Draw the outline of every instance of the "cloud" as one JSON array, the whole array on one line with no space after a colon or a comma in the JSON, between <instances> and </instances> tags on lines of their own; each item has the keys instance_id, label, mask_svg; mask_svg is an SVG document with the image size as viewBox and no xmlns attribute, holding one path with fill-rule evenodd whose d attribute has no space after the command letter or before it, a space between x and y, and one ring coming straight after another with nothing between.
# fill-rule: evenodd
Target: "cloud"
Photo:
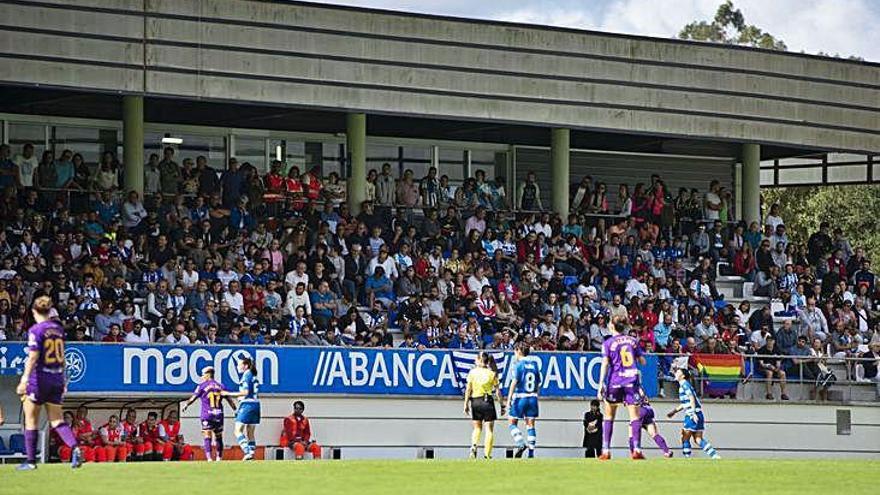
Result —
<instances>
[{"instance_id":1,"label":"cloud","mask_svg":"<svg viewBox=\"0 0 880 495\"><path fill-rule=\"evenodd\" d=\"M710 19L722 0L495 0L491 2L475 2L471 0L318 0L324 3L342 4L386 9L547 25L663 37L674 37L684 25L694 20ZM735 6L741 9L747 21L782 39L792 51L860 56L868 60L880 62L880 0L735 0Z\"/></svg>"}]
</instances>

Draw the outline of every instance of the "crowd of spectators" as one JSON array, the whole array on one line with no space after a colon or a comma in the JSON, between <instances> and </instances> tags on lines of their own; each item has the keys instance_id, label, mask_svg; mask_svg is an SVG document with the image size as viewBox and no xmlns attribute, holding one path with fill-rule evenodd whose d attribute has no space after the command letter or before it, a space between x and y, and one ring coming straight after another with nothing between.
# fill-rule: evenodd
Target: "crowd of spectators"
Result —
<instances>
[{"instance_id":1,"label":"crowd of spectators","mask_svg":"<svg viewBox=\"0 0 880 495\"><path fill-rule=\"evenodd\" d=\"M366 200L357 216L349 212L344 181L337 175L275 161L266 175L232 157L221 171L211 167L205 157L178 159L171 147L145 164L144 195L119 190L122 167L108 151L94 171L77 154L65 149L57 159L48 151L37 161L29 144L16 154L0 145L0 261L0 340L21 340L30 302L39 292L52 295L71 339L110 342L223 343L509 349L521 339L540 350L600 350L612 317L624 323L646 352L800 355L805 360L759 361L759 372L784 381L784 370L814 373L825 357L880 356L877 283L864 252L825 224L802 245L789 241L779 207L771 206L762 225L733 222L731 194L714 180L706 191L681 189L674 195L658 174L632 188L622 183L611 196L605 183L585 177L571 187L571 213L565 218L545 209L540 186L531 171L510 198L503 177L489 181L481 170L457 187L433 168L418 180L409 169L396 178L389 163L367 173ZM719 274L740 276L753 285L753 293L779 302L753 311L747 299L736 305L724 299L716 285ZM862 366L862 377L876 377L876 361Z\"/></svg>"}]
</instances>

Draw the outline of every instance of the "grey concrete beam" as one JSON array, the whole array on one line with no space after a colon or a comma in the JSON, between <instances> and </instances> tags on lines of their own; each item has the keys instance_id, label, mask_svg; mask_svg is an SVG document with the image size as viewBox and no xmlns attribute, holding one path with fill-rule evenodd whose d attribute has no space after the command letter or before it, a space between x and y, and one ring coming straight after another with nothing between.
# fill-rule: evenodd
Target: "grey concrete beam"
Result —
<instances>
[{"instance_id":1,"label":"grey concrete beam","mask_svg":"<svg viewBox=\"0 0 880 495\"><path fill-rule=\"evenodd\" d=\"M582 58L576 52L569 55L550 55L465 47L450 48L441 44L429 44L332 34L248 26L231 31L226 24L171 19L151 20L150 39L177 41L198 44L203 47L218 46L241 50L254 49L315 56L355 58L365 60L381 60L390 64L430 66L513 72L518 77L530 76L588 79L631 84L664 85L721 92L752 93L789 98L813 99L821 102L869 106L876 106L880 98L880 89L851 87L827 83L762 76L745 73L721 71L711 68L664 66L642 63L634 60L620 61Z\"/></svg>"},{"instance_id":2,"label":"grey concrete beam","mask_svg":"<svg viewBox=\"0 0 880 495\"><path fill-rule=\"evenodd\" d=\"M229 95L248 101L329 108L351 111L394 113L442 118L453 117L483 120L539 124L552 122L559 126L590 130L603 129L655 134L701 137L765 143L788 143L823 149L840 149L856 151L880 150L880 135L834 130L698 116L600 108L583 108L535 103L491 101L476 105L473 98L434 95L429 97L389 91L270 81L261 81L257 85L247 80L160 72L148 72L147 89L153 93L229 100Z\"/></svg>"},{"instance_id":3,"label":"grey concrete beam","mask_svg":"<svg viewBox=\"0 0 880 495\"><path fill-rule=\"evenodd\" d=\"M47 8L41 5L11 4L2 3L0 7L0 19L12 19L17 27L26 28L51 29L65 31L75 34L93 34L138 39L142 39L144 22L142 15L131 15L123 13L115 13L104 10L100 11L89 11L61 8ZM108 2L97 1L98 6L103 9L126 9L130 7L129 3L143 3L108 0ZM89 6L82 0L72 0L64 5ZM138 7L137 11L142 11L142 7Z\"/></svg>"},{"instance_id":4,"label":"grey concrete beam","mask_svg":"<svg viewBox=\"0 0 880 495\"><path fill-rule=\"evenodd\" d=\"M12 54L26 56L30 55L36 58L53 57L74 60L81 60L90 63L104 63L125 64L143 66L143 45L139 42L130 42L99 40L82 38L61 38L51 35L22 32L0 31L0 54ZM20 70L28 70L27 62L20 65Z\"/></svg>"},{"instance_id":5,"label":"grey concrete beam","mask_svg":"<svg viewBox=\"0 0 880 495\"><path fill-rule=\"evenodd\" d=\"M262 76L293 77L299 79L328 80L340 83L371 84L393 88L433 89L471 94L475 103L481 103L480 96L493 99L503 96L544 100L551 104L551 99L575 103L581 102L688 111L710 112L728 116L761 117L880 131L880 111L857 110L783 101L697 93L559 81L536 80L521 77L474 74L464 77L455 69L426 71L408 68L270 55L232 53L216 50L155 46L150 46L148 60L151 66L179 68L188 70L196 67L203 72L214 71L249 76L255 74Z\"/></svg>"},{"instance_id":6,"label":"grey concrete beam","mask_svg":"<svg viewBox=\"0 0 880 495\"><path fill-rule=\"evenodd\" d=\"M0 54L0 81L13 82L20 84L47 86L63 86L78 90L118 91L135 93L143 91L144 86L143 70L123 69L91 65L86 63L78 64L32 60L25 62L17 58L8 58Z\"/></svg>"},{"instance_id":7,"label":"grey concrete beam","mask_svg":"<svg viewBox=\"0 0 880 495\"><path fill-rule=\"evenodd\" d=\"M724 66L750 70L764 70L809 76L825 74L832 78L869 84L880 84L880 71L875 67L841 60L805 57L779 52L733 49L714 44L686 43L658 38L643 38L616 36L603 33L461 20L445 20L434 17L402 16L386 12L344 9L292 3L258 2L243 0L151 0L151 7L159 12L174 12L187 15L259 22L309 26L317 28L407 37L418 37L451 42L463 42L504 45L509 47L550 49L578 53L598 53L609 56Z\"/></svg>"}]
</instances>

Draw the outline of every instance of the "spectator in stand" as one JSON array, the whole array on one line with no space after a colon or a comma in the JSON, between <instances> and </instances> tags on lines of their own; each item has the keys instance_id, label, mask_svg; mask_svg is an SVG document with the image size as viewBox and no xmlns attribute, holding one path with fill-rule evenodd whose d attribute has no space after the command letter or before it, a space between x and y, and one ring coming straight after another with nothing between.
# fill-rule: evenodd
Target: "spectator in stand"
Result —
<instances>
[{"instance_id":1,"label":"spectator in stand","mask_svg":"<svg viewBox=\"0 0 880 495\"><path fill-rule=\"evenodd\" d=\"M426 208L433 208L438 206L440 191L440 183L437 174L437 169L433 166L429 168L427 175L420 180L419 185L419 190L422 206Z\"/></svg>"},{"instance_id":2,"label":"spectator in stand","mask_svg":"<svg viewBox=\"0 0 880 495\"><path fill-rule=\"evenodd\" d=\"M780 351L775 347L776 339L772 335L768 335L765 340L765 345L758 349L757 353L759 357L757 363L760 374L765 378L766 394L766 399L770 400L774 400L774 396L772 392L772 387L775 379L779 383L781 395L781 400L786 401L790 398L785 394L786 382L786 374L783 368L783 359L779 358Z\"/></svg>"},{"instance_id":3,"label":"spectator in stand","mask_svg":"<svg viewBox=\"0 0 880 495\"><path fill-rule=\"evenodd\" d=\"M391 174L391 165L385 162L382 166L381 171L376 180L376 198L378 205L384 208L389 208L393 206L396 186L396 182L394 178Z\"/></svg>"},{"instance_id":4,"label":"spectator in stand","mask_svg":"<svg viewBox=\"0 0 880 495\"><path fill-rule=\"evenodd\" d=\"M776 246L777 247L781 244L782 251L784 252L787 248L790 241L786 233L786 228L784 224L780 224L775 227L775 229L769 239L772 247Z\"/></svg>"},{"instance_id":5,"label":"spectator in stand","mask_svg":"<svg viewBox=\"0 0 880 495\"><path fill-rule=\"evenodd\" d=\"M835 249L827 261L827 273L834 276L835 284L837 280L847 280L847 275L846 266L843 249Z\"/></svg>"},{"instance_id":6,"label":"spectator in stand","mask_svg":"<svg viewBox=\"0 0 880 495\"><path fill-rule=\"evenodd\" d=\"M413 210L418 204L419 198L419 189L417 184L415 183L412 170L407 169L404 173L402 178L398 183L396 189L396 204L404 208L400 213L405 224L411 224L414 215Z\"/></svg>"},{"instance_id":7,"label":"spectator in stand","mask_svg":"<svg viewBox=\"0 0 880 495\"><path fill-rule=\"evenodd\" d=\"M813 358L810 346L807 344L808 338L803 335L797 336L797 342L790 354L795 357L790 361L790 365L785 370L788 377L797 377L801 381L815 381L818 377L820 373L817 362Z\"/></svg>"},{"instance_id":8,"label":"spectator in stand","mask_svg":"<svg viewBox=\"0 0 880 495\"><path fill-rule=\"evenodd\" d=\"M178 191L181 178L180 168L178 164L174 159L175 151L173 147L166 147L163 151L163 159L159 162L158 166L160 177L160 189L162 194L169 195L175 195Z\"/></svg>"},{"instance_id":9,"label":"spectator in stand","mask_svg":"<svg viewBox=\"0 0 880 495\"><path fill-rule=\"evenodd\" d=\"M833 245L835 250L840 250L842 254L842 259L845 264L854 255L854 251L850 243L842 229L836 227L833 232L834 238Z\"/></svg>"},{"instance_id":10,"label":"spectator in stand","mask_svg":"<svg viewBox=\"0 0 880 495\"><path fill-rule=\"evenodd\" d=\"M758 296L768 297L772 299L776 298L779 290L778 281L779 268L774 265L767 271L759 270L755 278L755 284L753 293Z\"/></svg>"},{"instance_id":11,"label":"spectator in stand","mask_svg":"<svg viewBox=\"0 0 880 495\"><path fill-rule=\"evenodd\" d=\"M756 262L751 246L746 242L741 249L736 254L734 258L733 269L734 275L743 277L748 281L753 281L756 266Z\"/></svg>"},{"instance_id":12,"label":"spectator in stand","mask_svg":"<svg viewBox=\"0 0 880 495\"><path fill-rule=\"evenodd\" d=\"M782 326L775 334L776 343L775 344L781 355L793 355L794 350L797 343L797 334L794 329L793 322L789 317L783 321Z\"/></svg>"},{"instance_id":13,"label":"spectator in stand","mask_svg":"<svg viewBox=\"0 0 880 495\"><path fill-rule=\"evenodd\" d=\"M150 153L150 156L144 166L144 194L150 196L157 194L161 191L161 182L162 176L159 170L159 156L155 153Z\"/></svg>"},{"instance_id":14,"label":"spectator in stand","mask_svg":"<svg viewBox=\"0 0 880 495\"><path fill-rule=\"evenodd\" d=\"M130 191L126 201L122 207L122 225L132 233L139 233L142 222L148 217L146 210L140 201L137 191Z\"/></svg>"},{"instance_id":15,"label":"spectator in stand","mask_svg":"<svg viewBox=\"0 0 880 495\"><path fill-rule=\"evenodd\" d=\"M771 245L769 240L763 240L755 256L756 264L756 268L760 271L769 272L770 268L774 265L771 250Z\"/></svg>"},{"instance_id":16,"label":"spectator in stand","mask_svg":"<svg viewBox=\"0 0 880 495\"><path fill-rule=\"evenodd\" d=\"M833 248L833 240L829 234L830 226L828 222L821 222L819 230L810 236L807 243L808 253L808 260L812 266L818 265L821 261L825 260Z\"/></svg>"},{"instance_id":17,"label":"spectator in stand","mask_svg":"<svg viewBox=\"0 0 880 495\"><path fill-rule=\"evenodd\" d=\"M717 327L714 324L710 315L705 313L697 326L696 324L694 336L696 345L701 347L709 338L717 338L720 334Z\"/></svg>"},{"instance_id":18,"label":"spectator in stand","mask_svg":"<svg viewBox=\"0 0 880 495\"><path fill-rule=\"evenodd\" d=\"M293 345L298 345L316 347L322 347L330 345L326 340L312 331L312 325L306 323L300 330L299 334L293 341Z\"/></svg>"},{"instance_id":19,"label":"spectator in stand","mask_svg":"<svg viewBox=\"0 0 880 495\"><path fill-rule=\"evenodd\" d=\"M540 188L535 179L535 172L529 171L526 176L526 180L520 184L517 193L517 197L519 201L518 206L520 210L533 211L538 211L543 210Z\"/></svg>"},{"instance_id":20,"label":"spectator in stand","mask_svg":"<svg viewBox=\"0 0 880 495\"><path fill-rule=\"evenodd\" d=\"M778 225L782 225L785 223L781 217L779 211L780 207L779 204L774 204L770 206L769 211L764 220L764 225L769 226L772 231L776 231Z\"/></svg>"},{"instance_id":21,"label":"spectator in stand","mask_svg":"<svg viewBox=\"0 0 880 495\"><path fill-rule=\"evenodd\" d=\"M788 257L785 251L785 245L781 242L777 242L775 245L775 249L771 251L771 259L774 266L782 270L788 263Z\"/></svg>"},{"instance_id":22,"label":"spectator in stand","mask_svg":"<svg viewBox=\"0 0 880 495\"><path fill-rule=\"evenodd\" d=\"M13 160L17 168L18 176L18 184L23 188L30 188L34 186L34 178L39 164L39 160L35 154L35 149L33 143L25 143L22 147L20 154L15 156Z\"/></svg>"},{"instance_id":23,"label":"spectator in stand","mask_svg":"<svg viewBox=\"0 0 880 495\"><path fill-rule=\"evenodd\" d=\"M705 195L703 206L703 218L709 222L714 222L715 220L719 220L722 207L722 200L719 194L721 188L720 186L720 182L716 180L712 180L709 186L709 190Z\"/></svg>"}]
</instances>

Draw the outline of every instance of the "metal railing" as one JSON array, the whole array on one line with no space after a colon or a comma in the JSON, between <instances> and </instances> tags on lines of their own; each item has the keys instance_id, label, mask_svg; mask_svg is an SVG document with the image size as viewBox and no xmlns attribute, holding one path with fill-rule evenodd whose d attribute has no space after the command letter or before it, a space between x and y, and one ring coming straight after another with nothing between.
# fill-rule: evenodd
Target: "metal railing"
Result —
<instances>
[{"instance_id":1,"label":"metal railing","mask_svg":"<svg viewBox=\"0 0 880 495\"><path fill-rule=\"evenodd\" d=\"M860 380L859 375L863 375L863 363L873 362L880 366L880 360L876 359L851 356L836 357L828 354L821 357L780 354L776 355L736 354L741 360L741 374L738 381L738 386L750 383L766 384L767 382L778 383L782 380L775 372L770 378L762 370L761 362L776 361L780 363L779 369L784 370L786 383L799 384L811 384L817 389L838 386L847 387L851 397L853 387L863 385L874 385L880 395L879 376L869 380ZM663 366L658 371L658 387L670 379L663 373L683 361L688 360L694 356L715 354L697 353L690 354L680 353L651 353L659 357ZM702 397L705 393L705 386L712 378L689 366L692 372L692 379ZM821 380L828 377L822 374L820 364L835 377L823 386ZM834 371L842 371L844 375L840 376ZM794 369L796 373L790 373Z\"/></svg>"},{"instance_id":2,"label":"metal railing","mask_svg":"<svg viewBox=\"0 0 880 495\"><path fill-rule=\"evenodd\" d=\"M490 213L503 213L523 215L533 214L554 213L552 209L547 208L539 210L512 208L495 208L485 205L479 205L475 207L459 205L452 203L441 205L430 205L418 204L410 206L399 203L381 204L374 200L372 204L378 208L389 208L401 211L423 211L433 209L444 209L449 206L453 206L457 209L467 211L475 210L479 207ZM61 194L65 199L64 203L69 209L72 195L84 195L93 200L99 198L102 193L109 192L116 201L124 200L128 194L127 190L121 187L110 190L103 190L92 188L58 188L37 187L33 189L40 193L50 193ZM324 198L310 199L306 193L271 193L267 192L263 194L264 203L282 203L289 200L301 202L304 207L313 204L321 207L330 199ZM569 213L587 218L621 220L629 217L618 213L607 212L597 213L572 211ZM178 196L191 199L199 196L199 194L183 193L165 193L160 191L155 193L145 194L145 197L151 197L172 198ZM676 220L698 224L710 223L714 221L704 218L676 217ZM737 221L728 221L727 225L735 225Z\"/></svg>"}]
</instances>

